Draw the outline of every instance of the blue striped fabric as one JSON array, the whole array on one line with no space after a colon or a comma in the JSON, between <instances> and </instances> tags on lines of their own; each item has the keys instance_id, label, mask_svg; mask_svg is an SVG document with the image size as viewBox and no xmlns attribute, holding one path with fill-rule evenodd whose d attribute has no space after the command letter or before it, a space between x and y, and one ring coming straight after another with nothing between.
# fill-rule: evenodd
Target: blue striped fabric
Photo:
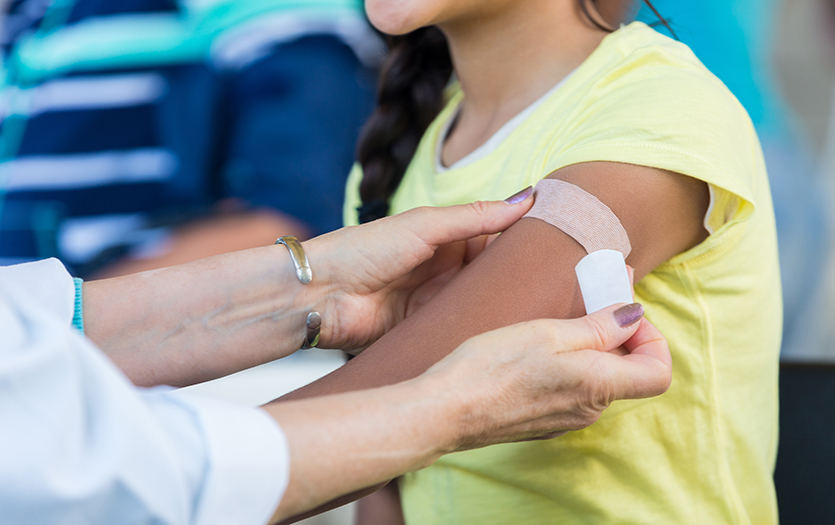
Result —
<instances>
[{"instance_id":1,"label":"blue striped fabric","mask_svg":"<svg viewBox=\"0 0 835 525\"><path fill-rule=\"evenodd\" d=\"M200 54L159 53L158 63L137 62L136 55L111 56L97 64L79 59L77 68L64 64L33 82L26 62L44 64L37 46L61 35L80 56L95 56L97 49L83 49L96 20L113 21L158 14L185 20L185 28L195 9L168 0L77 0L65 14L63 25L48 34L21 32L6 56L8 81L0 99L0 183L4 195L0 215L0 264L56 256L82 277L108 263L164 238L167 229L207 213L222 198L236 197L253 205L273 207L302 220L317 234L340 227L344 180L351 166L357 133L373 106L374 74L372 61L381 47L352 0L342 0L346 9L337 24L331 11L309 9L317 3L241 0L234 3L246 12L247 3L273 6L219 31ZM30 13L30 30L43 17L42 0L14 1L7 23L23 24L20 13ZM322 0L329 6L338 0Z\"/></svg>"}]
</instances>

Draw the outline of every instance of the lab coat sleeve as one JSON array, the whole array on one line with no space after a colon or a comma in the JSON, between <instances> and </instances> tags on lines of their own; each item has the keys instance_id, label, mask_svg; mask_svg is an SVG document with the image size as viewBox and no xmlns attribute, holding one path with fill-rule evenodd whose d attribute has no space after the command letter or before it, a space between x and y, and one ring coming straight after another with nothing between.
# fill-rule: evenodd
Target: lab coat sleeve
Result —
<instances>
[{"instance_id":1,"label":"lab coat sleeve","mask_svg":"<svg viewBox=\"0 0 835 525\"><path fill-rule=\"evenodd\" d=\"M5 524L43 523L58 524L258 524L267 522L284 492L289 476L289 455L285 438L279 426L260 409L189 396L168 388L138 389L90 342L71 328L73 282L62 266L49 262L26 268L0 268L0 478L0 520Z\"/></svg>"},{"instance_id":2,"label":"lab coat sleeve","mask_svg":"<svg viewBox=\"0 0 835 525\"><path fill-rule=\"evenodd\" d=\"M72 278L60 261L54 258L50 258L34 262L9 266L0 266L0 281L14 284L25 289L28 301L42 309L43 313L57 319L63 320L69 325L72 321L74 310L75 286Z\"/></svg>"}]
</instances>

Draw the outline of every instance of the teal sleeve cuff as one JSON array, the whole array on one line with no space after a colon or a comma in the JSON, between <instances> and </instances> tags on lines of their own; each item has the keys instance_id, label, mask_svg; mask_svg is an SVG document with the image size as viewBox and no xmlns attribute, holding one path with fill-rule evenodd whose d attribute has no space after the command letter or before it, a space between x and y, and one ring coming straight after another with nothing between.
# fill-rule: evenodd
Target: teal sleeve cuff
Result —
<instances>
[{"instance_id":1,"label":"teal sleeve cuff","mask_svg":"<svg viewBox=\"0 0 835 525\"><path fill-rule=\"evenodd\" d=\"M82 288L83 280L80 278L73 278L75 289L74 316L73 314L72 325L82 334L84 334L83 311L83 305Z\"/></svg>"}]
</instances>

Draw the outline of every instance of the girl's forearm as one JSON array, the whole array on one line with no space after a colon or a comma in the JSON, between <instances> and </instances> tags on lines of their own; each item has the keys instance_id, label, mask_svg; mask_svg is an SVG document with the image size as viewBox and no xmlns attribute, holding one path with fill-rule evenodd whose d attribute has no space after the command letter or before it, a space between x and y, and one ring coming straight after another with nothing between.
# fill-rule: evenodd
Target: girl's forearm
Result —
<instances>
[{"instance_id":1,"label":"girl's forearm","mask_svg":"<svg viewBox=\"0 0 835 525\"><path fill-rule=\"evenodd\" d=\"M522 220L504 233L480 256L449 284L417 311L344 366L316 381L284 396L284 400L300 399L392 384L416 377L471 337L504 326L543 317L558 318L580 317L583 313L582 302L572 268L583 256L582 247L554 228L537 220ZM571 260L570 264L563 264L562 259ZM532 265L528 261L540 261Z\"/></svg>"},{"instance_id":2,"label":"girl's forearm","mask_svg":"<svg viewBox=\"0 0 835 525\"><path fill-rule=\"evenodd\" d=\"M298 349L305 336L304 318L314 302L316 284L302 286L297 279L287 250L280 246L267 246L208 258L181 265L115 278L84 283L84 318L86 334L138 385L146 386L164 384L183 386L219 377L287 355Z\"/></svg>"}]
</instances>

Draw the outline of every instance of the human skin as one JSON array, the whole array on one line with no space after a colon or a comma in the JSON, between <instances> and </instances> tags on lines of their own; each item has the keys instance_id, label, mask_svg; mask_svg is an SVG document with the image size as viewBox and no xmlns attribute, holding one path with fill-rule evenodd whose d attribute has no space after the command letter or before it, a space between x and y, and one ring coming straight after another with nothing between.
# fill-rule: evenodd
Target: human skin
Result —
<instances>
[{"instance_id":1,"label":"human skin","mask_svg":"<svg viewBox=\"0 0 835 525\"><path fill-rule=\"evenodd\" d=\"M309 311L319 311L323 319L320 346L355 351L366 347L427 300L484 248L489 235L506 229L531 207L532 198L511 204L500 201L475 203L448 208L423 208L360 227L344 228L303 243L315 274L312 283L303 286L297 279L287 248L272 245L220 255L177 266L114 278L83 283L85 332L138 386L164 385L184 386L216 378L288 355L300 347L305 336L304 320Z\"/></svg>"},{"instance_id":2,"label":"human skin","mask_svg":"<svg viewBox=\"0 0 835 525\"><path fill-rule=\"evenodd\" d=\"M339 495L427 466L446 453L477 448L496 443L551 437L592 424L609 404L616 399L653 396L665 392L671 381L671 360L665 339L648 321L640 319L640 305L618 305L577 320L540 320L516 325L483 334L468 341L416 379L381 388L290 402L272 402L263 408L278 421L287 435L291 456L291 481L273 519L280 520L313 509ZM625 356L611 351L624 343Z\"/></svg>"},{"instance_id":3,"label":"human skin","mask_svg":"<svg viewBox=\"0 0 835 525\"><path fill-rule=\"evenodd\" d=\"M539 320L484 334L467 342L420 377L393 386L293 402L273 402L263 407L287 435L291 464L288 487L273 516L276 521L305 512L343 494L431 464L445 453L499 443L552 436L593 423L612 400L657 395L669 388L672 364L665 339L642 315L641 305L627 305L573 321ZM320 308L332 323L323 334L324 342L355 347L375 338L386 328L368 319L396 321L460 270L460 264L482 249L486 235L504 229L530 208L532 199L519 197L515 203L491 202L440 209L419 209L368 225L341 230L305 244L312 260L319 262L310 291L298 284L287 251L274 246L234 253L138 275L85 283L85 312L88 334L136 384L188 384L203 376L221 375L256 358L252 346L276 347L278 353L289 353L299 346L300 320L309 308ZM623 343L627 355L612 351Z\"/></svg>"},{"instance_id":4,"label":"human skin","mask_svg":"<svg viewBox=\"0 0 835 525\"><path fill-rule=\"evenodd\" d=\"M447 167L476 149L514 116L527 107L582 63L608 34L584 19L575 0L495 0L456 2L452 0L406 1L369 0L365 5L370 19L377 28L389 34L402 34L427 25L437 25L448 40L456 77L465 95L456 123L443 145L441 160ZM580 245L564 233L538 220L524 219L515 224L423 308L345 366L322 379L286 396L289 400L394 383L418 375L469 337L510 324L541 318L576 318L583 314L583 306L573 269L585 253ZM549 175L577 185L605 203L621 221L634 248L627 261L634 269L637 282L665 260L698 244L708 236L702 225L709 201L707 184L677 173L641 166L603 162L590 162L561 169ZM338 501L342 504L359 495L353 495Z\"/></svg>"},{"instance_id":5,"label":"human skin","mask_svg":"<svg viewBox=\"0 0 835 525\"><path fill-rule=\"evenodd\" d=\"M523 218L500 236L477 258L415 313L407 318L361 354L327 376L287 395L284 399L298 399L390 384L416 377L470 337L511 324L542 318L570 319L582 316L584 306L573 268L587 254L580 244L557 228L536 219ZM666 171L618 163L601 162L574 165L559 170L552 175L577 185L596 196L619 217L630 239L633 249L627 260L637 281L667 259L701 242L707 236L701 224L708 198L701 182Z\"/></svg>"}]
</instances>

